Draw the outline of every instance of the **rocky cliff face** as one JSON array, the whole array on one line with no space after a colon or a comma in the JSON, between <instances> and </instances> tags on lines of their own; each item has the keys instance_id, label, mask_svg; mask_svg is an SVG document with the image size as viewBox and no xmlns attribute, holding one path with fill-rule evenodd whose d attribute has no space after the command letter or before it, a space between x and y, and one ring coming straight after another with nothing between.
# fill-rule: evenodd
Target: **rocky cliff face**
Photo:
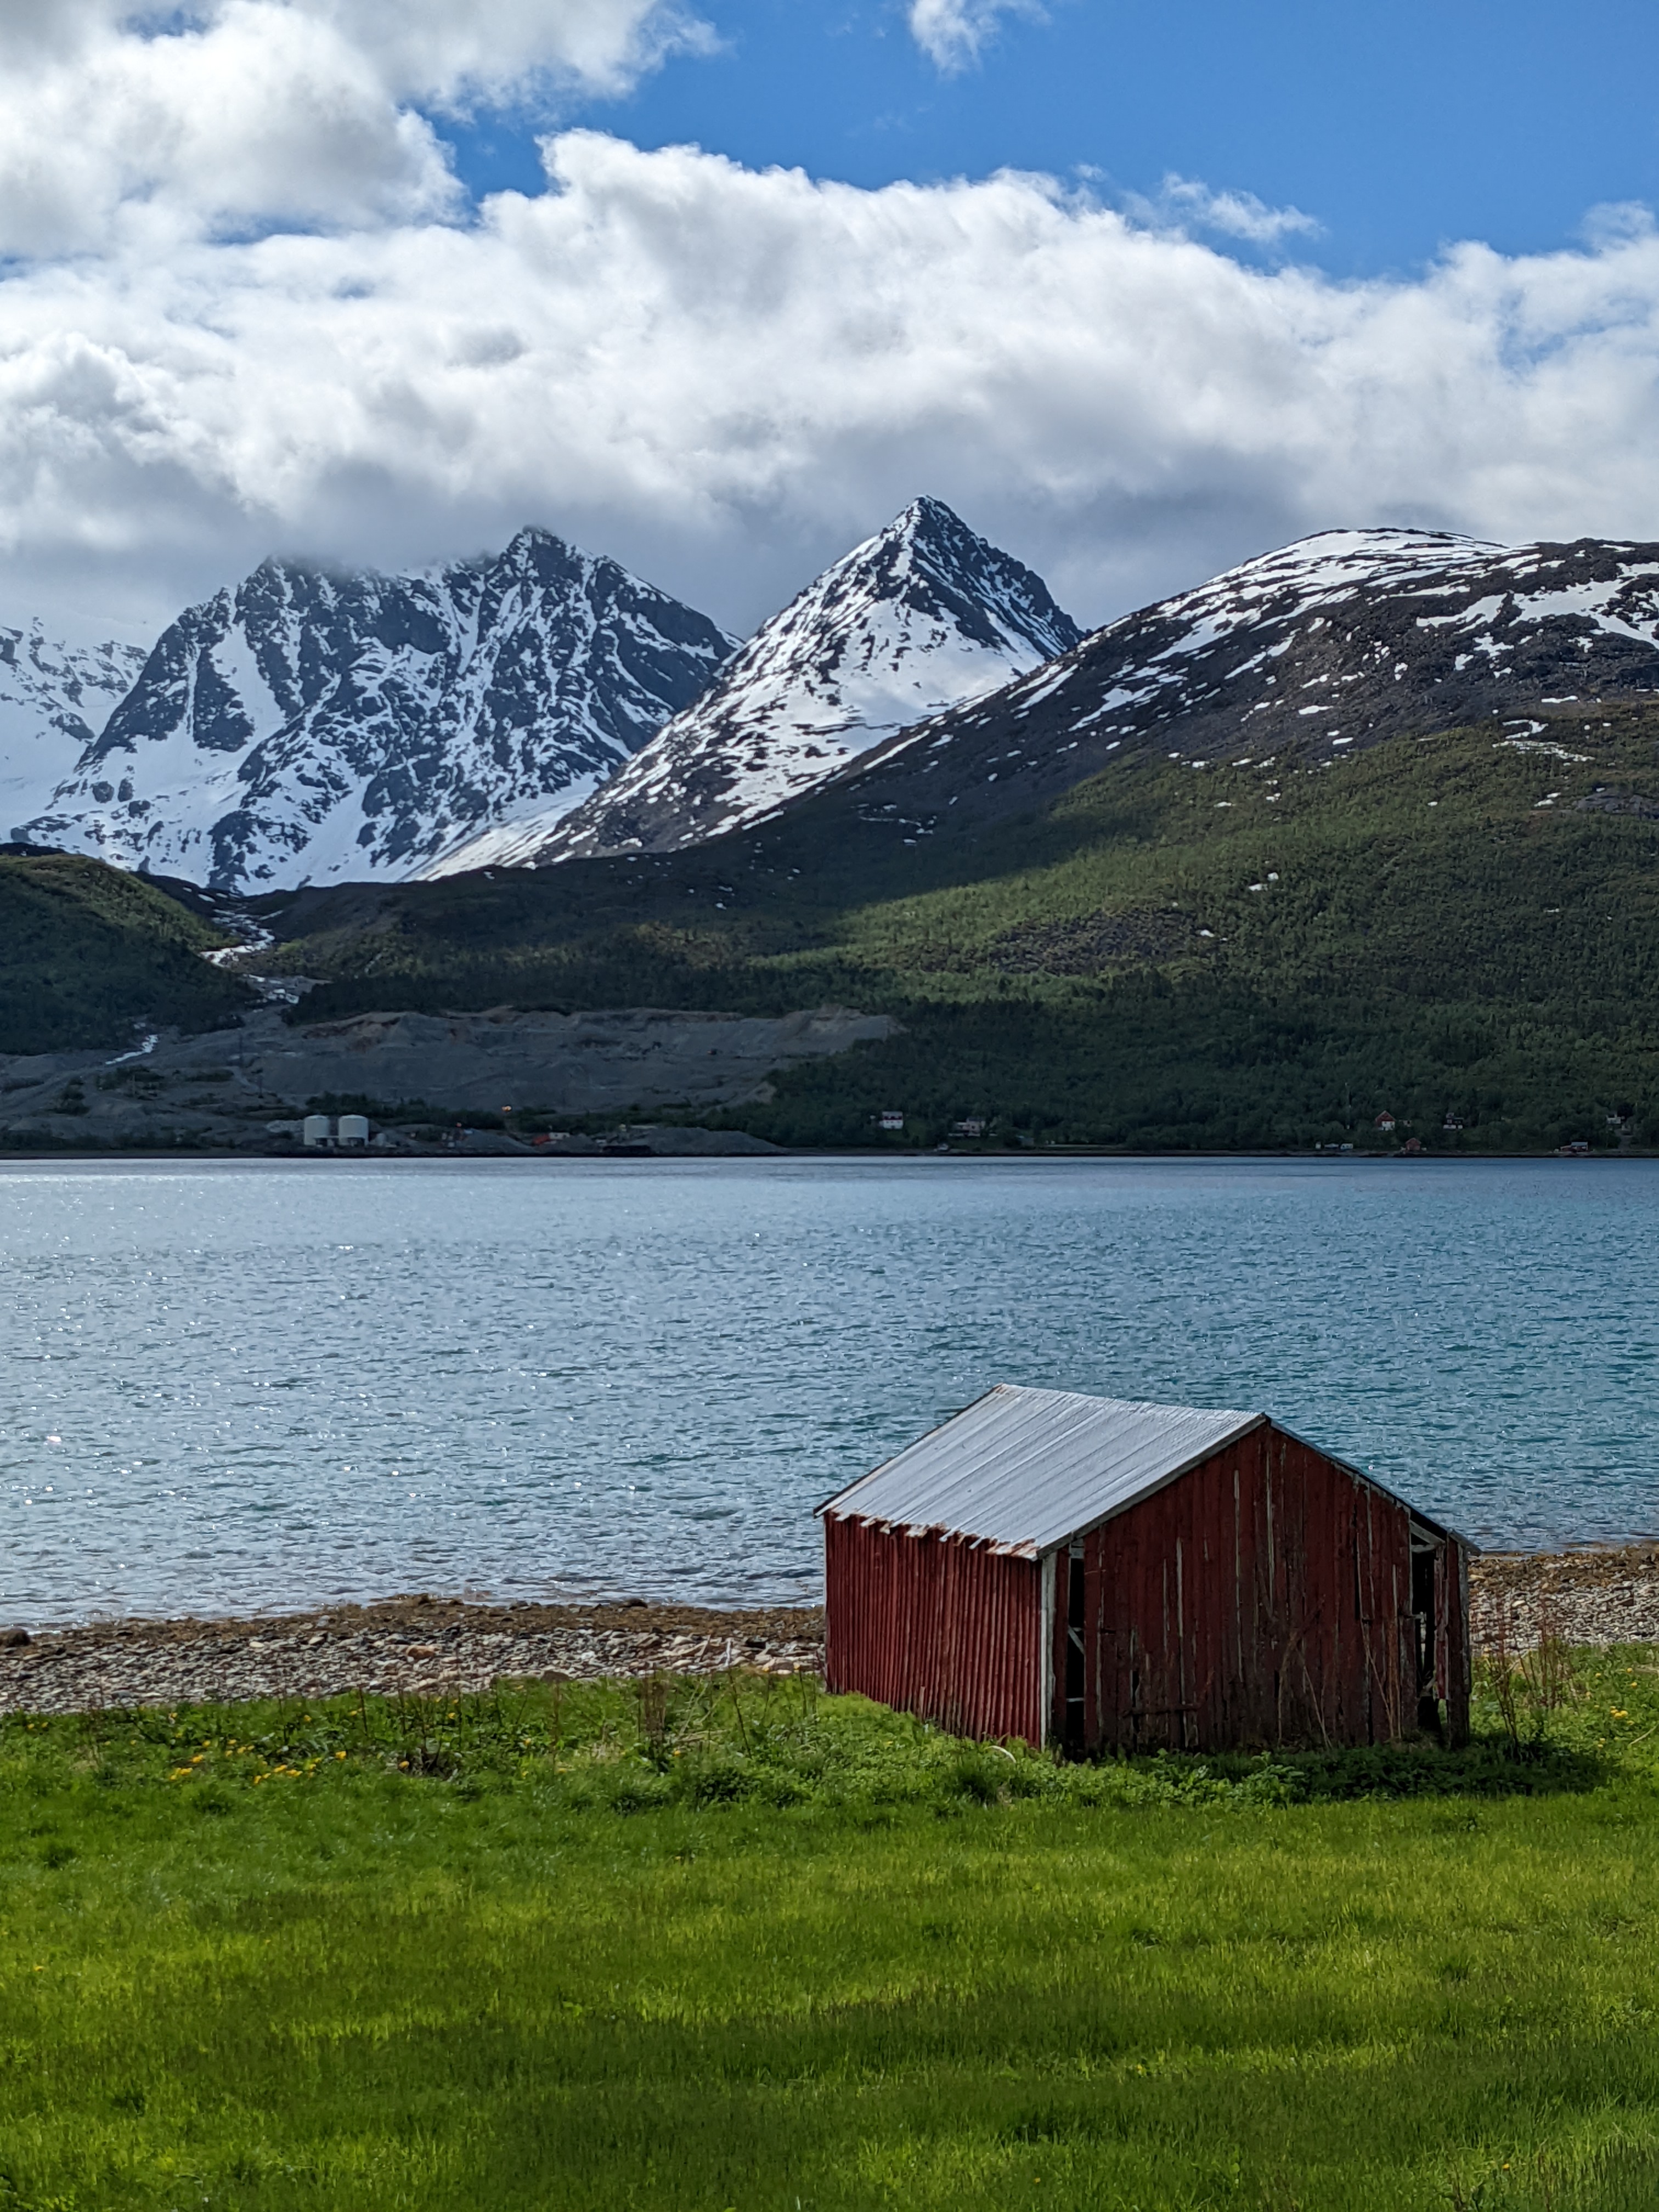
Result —
<instances>
[{"instance_id":1,"label":"rocky cliff face","mask_svg":"<svg viewBox=\"0 0 1659 2212\"><path fill-rule=\"evenodd\" d=\"M495 864L522 866L631 850L670 851L744 825L826 781L857 755L945 707L983 696L1076 643L1082 634L1034 574L973 532L941 501L919 499L884 530L834 564L746 644L713 685L578 810L495 829L453 852L428 873Z\"/></svg>"},{"instance_id":2,"label":"rocky cliff face","mask_svg":"<svg viewBox=\"0 0 1659 2212\"><path fill-rule=\"evenodd\" d=\"M500 555L414 575L338 574L294 562L268 562L242 584L185 611L163 635L116 711L88 738L72 774L19 830L30 839L228 890L270 890L328 881L405 878L478 830L528 811L557 815L598 787L706 686L737 643L704 617L629 574L540 530L526 530Z\"/></svg>"},{"instance_id":3,"label":"rocky cliff face","mask_svg":"<svg viewBox=\"0 0 1659 2212\"><path fill-rule=\"evenodd\" d=\"M26 629L0 628L0 842L23 836L25 823L49 803L53 792L96 739L143 669L146 656L143 647L112 642L87 648L50 641L37 621Z\"/></svg>"}]
</instances>

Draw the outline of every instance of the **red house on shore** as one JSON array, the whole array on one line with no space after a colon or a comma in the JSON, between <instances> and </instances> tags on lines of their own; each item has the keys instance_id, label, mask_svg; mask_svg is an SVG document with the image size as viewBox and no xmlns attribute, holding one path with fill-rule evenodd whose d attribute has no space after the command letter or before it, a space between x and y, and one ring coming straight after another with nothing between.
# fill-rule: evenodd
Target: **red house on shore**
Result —
<instances>
[{"instance_id":1,"label":"red house on shore","mask_svg":"<svg viewBox=\"0 0 1659 2212\"><path fill-rule=\"evenodd\" d=\"M1376 1744L1433 1726L1455 1743L1467 1738L1470 1682L1467 1542L1352 1468L1257 1413L1198 1410L1003 1385L824 1504L827 1675L830 1690L860 1692L965 1734L1060 1743L1071 1752Z\"/></svg>"}]
</instances>

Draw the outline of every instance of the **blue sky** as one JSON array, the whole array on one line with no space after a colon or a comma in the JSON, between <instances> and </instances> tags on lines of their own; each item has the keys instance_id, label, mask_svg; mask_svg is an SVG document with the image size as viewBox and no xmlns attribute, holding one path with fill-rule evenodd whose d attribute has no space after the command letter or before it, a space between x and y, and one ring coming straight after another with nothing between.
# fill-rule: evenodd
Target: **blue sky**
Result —
<instances>
[{"instance_id":1,"label":"blue sky","mask_svg":"<svg viewBox=\"0 0 1659 2212\"><path fill-rule=\"evenodd\" d=\"M1398 0L1386 8L1322 0L1054 0L1041 21L1005 16L975 66L944 75L909 36L902 8L866 0L711 0L700 9L721 41L714 54L677 56L623 99L567 106L564 112L651 148L687 141L754 166L781 164L868 186L1021 167L1070 177L1093 171L1103 193L1153 196L1169 173L1305 211L1323 228L1291 241L1295 254L1337 273L1378 273L1419 267L1449 241L1476 238L1512 254L1572 240L1598 204L1659 199L1659 8L1626 1ZM522 114L453 130L461 173L475 189L538 184L536 129Z\"/></svg>"}]
</instances>

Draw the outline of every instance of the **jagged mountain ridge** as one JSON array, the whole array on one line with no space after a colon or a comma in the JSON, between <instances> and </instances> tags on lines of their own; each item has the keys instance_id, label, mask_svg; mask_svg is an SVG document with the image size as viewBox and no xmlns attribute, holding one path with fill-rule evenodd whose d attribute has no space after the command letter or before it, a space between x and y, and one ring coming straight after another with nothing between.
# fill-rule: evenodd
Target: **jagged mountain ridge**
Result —
<instances>
[{"instance_id":1,"label":"jagged mountain ridge","mask_svg":"<svg viewBox=\"0 0 1659 2212\"><path fill-rule=\"evenodd\" d=\"M1632 700L1659 694L1659 544L1589 539L1510 548L1435 532L1375 530L1322 533L1236 568L1204 586L1109 623L1059 659L996 692L905 732L842 771L823 795L840 811L912 840L1024 811L1052 800L1110 765L1154 751L1200 767L1224 759L1268 770L1335 766L1346 755L1397 734L1426 734L1490 719L1510 723L1509 743L1544 744L1553 715L1577 724L1596 699Z\"/></svg>"},{"instance_id":2,"label":"jagged mountain ridge","mask_svg":"<svg viewBox=\"0 0 1659 2212\"><path fill-rule=\"evenodd\" d=\"M400 577L270 560L241 584L188 610L164 632L131 690L44 809L18 828L28 838L226 890L256 891L334 881L404 878L487 823L570 806L603 781L702 689L738 643L703 616L628 573L539 529L523 530L501 554Z\"/></svg>"},{"instance_id":3,"label":"jagged mountain ridge","mask_svg":"<svg viewBox=\"0 0 1659 2212\"><path fill-rule=\"evenodd\" d=\"M744 826L834 775L848 761L943 707L980 697L1076 644L1083 634L1034 573L973 532L944 502L923 497L829 568L751 638L705 694L668 724L614 779L568 815L485 831L424 873L447 874L493 863L520 866L631 850L670 851Z\"/></svg>"},{"instance_id":4,"label":"jagged mountain ridge","mask_svg":"<svg viewBox=\"0 0 1659 2212\"><path fill-rule=\"evenodd\" d=\"M0 839L20 836L24 823L44 806L88 746L94 744L142 670L146 656L143 647L112 641L86 647L49 640L38 619L25 629L0 628Z\"/></svg>"}]
</instances>

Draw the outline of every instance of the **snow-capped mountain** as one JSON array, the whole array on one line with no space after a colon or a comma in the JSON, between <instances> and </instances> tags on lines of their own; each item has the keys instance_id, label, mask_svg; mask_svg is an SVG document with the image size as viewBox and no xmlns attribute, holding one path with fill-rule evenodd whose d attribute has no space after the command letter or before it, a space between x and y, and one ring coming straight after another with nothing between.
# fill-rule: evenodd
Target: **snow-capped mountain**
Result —
<instances>
[{"instance_id":1,"label":"snow-capped mountain","mask_svg":"<svg viewBox=\"0 0 1659 2212\"><path fill-rule=\"evenodd\" d=\"M1278 769L1332 763L1382 738L1507 719L1517 743L1534 743L1553 715L1577 720L1597 701L1659 695L1659 544L1589 540L1510 548L1434 532L1374 530L1324 533L1246 563L1192 591L1127 616L1098 630L1053 665L899 737L846 773L836 787L855 815L910 836L1029 808L1118 762L1153 751L1200 767L1212 759Z\"/></svg>"},{"instance_id":2,"label":"snow-capped mountain","mask_svg":"<svg viewBox=\"0 0 1659 2212\"><path fill-rule=\"evenodd\" d=\"M50 799L21 829L29 838L228 890L258 891L332 881L407 877L485 824L566 810L595 788L704 688L738 644L704 617L629 574L540 530L525 529L501 554L403 577L269 561L240 585L190 609L165 631L127 695Z\"/></svg>"},{"instance_id":3,"label":"snow-capped mountain","mask_svg":"<svg viewBox=\"0 0 1659 2212\"><path fill-rule=\"evenodd\" d=\"M476 837L423 873L447 873L493 863L523 866L631 850L670 851L748 823L834 775L852 757L945 707L981 696L1075 644L1082 634L1032 572L974 533L940 501L921 498L883 531L836 562L753 636L708 692L673 719L616 777L564 818L532 817Z\"/></svg>"},{"instance_id":4,"label":"snow-capped mountain","mask_svg":"<svg viewBox=\"0 0 1659 2212\"><path fill-rule=\"evenodd\" d=\"M0 628L0 841L20 836L24 823L48 803L56 787L72 773L81 755L96 739L142 669L146 657L143 648L112 641L86 648L49 641L38 620L27 629Z\"/></svg>"}]
</instances>

